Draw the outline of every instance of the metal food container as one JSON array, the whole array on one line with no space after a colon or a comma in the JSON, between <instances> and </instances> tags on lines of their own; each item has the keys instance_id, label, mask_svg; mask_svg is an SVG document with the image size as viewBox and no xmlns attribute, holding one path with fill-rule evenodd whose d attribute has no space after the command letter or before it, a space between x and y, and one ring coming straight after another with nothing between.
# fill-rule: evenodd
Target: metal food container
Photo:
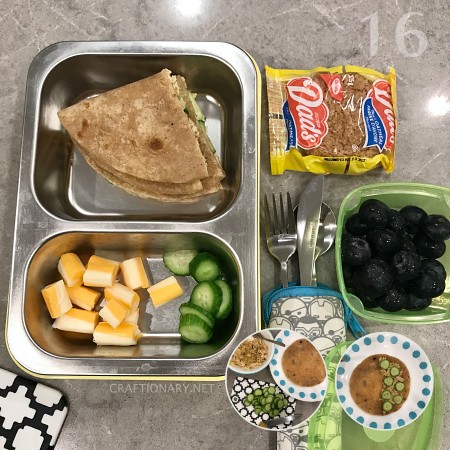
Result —
<instances>
[{"instance_id":1,"label":"metal food container","mask_svg":"<svg viewBox=\"0 0 450 450\"><path fill-rule=\"evenodd\" d=\"M259 243L259 141L260 75L256 64L244 51L228 43L168 42L64 42L50 46L37 55L29 70L27 85L13 260L6 330L6 341L11 356L22 369L36 376L51 378L172 378L214 380L223 379L228 358L240 340L260 328L258 247ZM207 119L208 132L226 173L223 190L193 204L162 203L132 196L110 184L90 168L70 141L57 116L59 110L80 100L157 73L164 68L184 76L190 89L198 94L197 100ZM98 347L83 335L55 331L40 292L42 288L60 278L56 268L60 254L73 251L85 259L93 253L119 260L140 256L148 261L153 277L159 279L169 275L162 262L163 252L186 248L208 251L218 256L233 290L234 305L231 317L219 325L210 343L197 345L184 343L177 331L180 303L187 300L193 281L188 277L181 280L187 292L182 298L157 309L152 306L145 291L141 292L141 312L138 324L144 337L136 347Z\"/></svg>"}]
</instances>

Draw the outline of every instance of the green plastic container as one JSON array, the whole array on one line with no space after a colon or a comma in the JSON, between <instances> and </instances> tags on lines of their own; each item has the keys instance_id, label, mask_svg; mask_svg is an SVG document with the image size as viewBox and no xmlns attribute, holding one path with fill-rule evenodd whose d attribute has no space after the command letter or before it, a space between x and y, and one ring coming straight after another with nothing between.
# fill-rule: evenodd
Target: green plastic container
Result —
<instances>
[{"instance_id":1,"label":"green plastic container","mask_svg":"<svg viewBox=\"0 0 450 450\"><path fill-rule=\"evenodd\" d=\"M362 303L357 296L347 291L343 277L341 255L341 243L345 222L350 216L358 211L361 203L370 198L374 198L384 202L391 208L400 209L407 205L414 205L422 208L429 214L440 214L450 218L450 189L437 186L414 183L382 183L378 184L367 185L354 190L346 196L341 205L339 213L335 247L336 266L339 288L347 304L354 313L366 319L387 323L408 324L429 324L450 321L450 241L447 241L447 249L443 257L439 259L446 269L447 275L445 292L439 297L435 298L429 307L421 311L409 311L387 312L379 308L365 309Z\"/></svg>"},{"instance_id":2,"label":"green plastic container","mask_svg":"<svg viewBox=\"0 0 450 450\"><path fill-rule=\"evenodd\" d=\"M363 427L350 418L341 407L335 391L335 374L339 361L351 342L345 342L332 349L325 359L328 371L329 382L326 395L322 404L309 421L308 444L308 450L348 450L352 449L375 450L438 450L439 446L443 415L443 386L439 373L433 365L434 381L434 389L432 399L421 416L409 425L397 430L374 430Z\"/></svg>"}]
</instances>

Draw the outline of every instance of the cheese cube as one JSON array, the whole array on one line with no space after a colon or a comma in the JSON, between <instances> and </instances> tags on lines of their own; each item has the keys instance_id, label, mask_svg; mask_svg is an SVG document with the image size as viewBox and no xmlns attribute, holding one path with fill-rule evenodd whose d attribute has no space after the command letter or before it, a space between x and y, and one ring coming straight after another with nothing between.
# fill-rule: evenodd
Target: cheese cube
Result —
<instances>
[{"instance_id":1,"label":"cheese cube","mask_svg":"<svg viewBox=\"0 0 450 450\"><path fill-rule=\"evenodd\" d=\"M120 265L125 284L129 288L133 290L140 288L148 288L150 285L147 275L145 271L142 259L143 258L137 257L123 261Z\"/></svg>"},{"instance_id":2,"label":"cheese cube","mask_svg":"<svg viewBox=\"0 0 450 450\"><path fill-rule=\"evenodd\" d=\"M117 277L120 265L119 262L94 255L88 261L87 269L83 276L83 282L85 286L100 287L108 287L113 285Z\"/></svg>"},{"instance_id":3,"label":"cheese cube","mask_svg":"<svg viewBox=\"0 0 450 450\"><path fill-rule=\"evenodd\" d=\"M68 287L81 286L83 282L83 275L86 269L78 256L74 253L66 253L61 256L59 260L57 268L63 279L65 283Z\"/></svg>"},{"instance_id":4,"label":"cheese cube","mask_svg":"<svg viewBox=\"0 0 450 450\"><path fill-rule=\"evenodd\" d=\"M130 310L120 302L116 300L109 300L106 304L99 312L100 317L110 324L114 328L118 327L129 314Z\"/></svg>"},{"instance_id":5,"label":"cheese cube","mask_svg":"<svg viewBox=\"0 0 450 450\"><path fill-rule=\"evenodd\" d=\"M140 299L136 292L123 285L119 283L115 283L112 287L105 288L104 293L106 300L115 300L120 302L130 310L134 310L138 307Z\"/></svg>"},{"instance_id":6,"label":"cheese cube","mask_svg":"<svg viewBox=\"0 0 450 450\"><path fill-rule=\"evenodd\" d=\"M55 319L61 316L71 309L72 305L63 280L57 282L44 287L41 291L47 307L51 317Z\"/></svg>"},{"instance_id":7,"label":"cheese cube","mask_svg":"<svg viewBox=\"0 0 450 450\"><path fill-rule=\"evenodd\" d=\"M123 323L116 328L111 327L107 322L100 322L94 330L93 339L97 345L106 345L129 346L136 345L142 334L136 324Z\"/></svg>"},{"instance_id":8,"label":"cheese cube","mask_svg":"<svg viewBox=\"0 0 450 450\"><path fill-rule=\"evenodd\" d=\"M148 289L151 299L155 307L158 307L176 298L180 297L184 293L180 285L174 276L172 276L152 286Z\"/></svg>"},{"instance_id":9,"label":"cheese cube","mask_svg":"<svg viewBox=\"0 0 450 450\"><path fill-rule=\"evenodd\" d=\"M53 328L65 331L69 331L73 332L93 334L94 330L97 325L99 321L99 316L97 312L81 310L81 309L72 308L68 312L56 319L53 324Z\"/></svg>"},{"instance_id":10,"label":"cheese cube","mask_svg":"<svg viewBox=\"0 0 450 450\"><path fill-rule=\"evenodd\" d=\"M137 325L139 317L139 308L138 308L133 311L124 319L123 323L128 323L135 324Z\"/></svg>"},{"instance_id":11,"label":"cheese cube","mask_svg":"<svg viewBox=\"0 0 450 450\"><path fill-rule=\"evenodd\" d=\"M68 287L67 291L72 304L89 311L92 311L101 295L100 293L92 289L81 286L78 287Z\"/></svg>"}]
</instances>

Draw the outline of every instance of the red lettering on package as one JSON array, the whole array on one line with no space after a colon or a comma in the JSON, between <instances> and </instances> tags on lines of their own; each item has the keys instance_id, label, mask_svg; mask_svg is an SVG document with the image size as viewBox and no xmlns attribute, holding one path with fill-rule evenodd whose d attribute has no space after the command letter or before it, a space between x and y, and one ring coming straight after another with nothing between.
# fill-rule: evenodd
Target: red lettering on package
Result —
<instances>
[{"instance_id":1,"label":"red lettering on package","mask_svg":"<svg viewBox=\"0 0 450 450\"><path fill-rule=\"evenodd\" d=\"M329 113L328 107L323 101L323 92L320 86L309 77L302 77L290 80L287 84L287 97L289 109L295 122L296 130L297 145L302 148L307 149L311 149L320 146L328 131L327 121Z\"/></svg>"}]
</instances>

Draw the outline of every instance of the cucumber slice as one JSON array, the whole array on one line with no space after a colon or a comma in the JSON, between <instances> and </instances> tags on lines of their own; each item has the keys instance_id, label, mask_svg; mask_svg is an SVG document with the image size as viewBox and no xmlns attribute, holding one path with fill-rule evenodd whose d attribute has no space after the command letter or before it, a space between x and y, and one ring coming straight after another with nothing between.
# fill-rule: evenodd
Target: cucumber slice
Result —
<instances>
[{"instance_id":1,"label":"cucumber slice","mask_svg":"<svg viewBox=\"0 0 450 450\"><path fill-rule=\"evenodd\" d=\"M255 395L257 396L261 396L262 394L262 390L259 388L257 388L254 392Z\"/></svg>"},{"instance_id":2,"label":"cucumber slice","mask_svg":"<svg viewBox=\"0 0 450 450\"><path fill-rule=\"evenodd\" d=\"M179 327L179 332L184 340L191 343L204 343L210 340L212 336L213 332L211 327L202 319L198 316L193 314L186 314L181 316Z\"/></svg>"},{"instance_id":3,"label":"cucumber slice","mask_svg":"<svg viewBox=\"0 0 450 450\"><path fill-rule=\"evenodd\" d=\"M274 409L272 412L274 417L280 414L280 410L278 409Z\"/></svg>"},{"instance_id":4,"label":"cucumber slice","mask_svg":"<svg viewBox=\"0 0 450 450\"><path fill-rule=\"evenodd\" d=\"M399 392L403 391L405 387L405 384L401 382L397 382L395 385L395 389Z\"/></svg>"},{"instance_id":5,"label":"cucumber slice","mask_svg":"<svg viewBox=\"0 0 450 450\"><path fill-rule=\"evenodd\" d=\"M269 394L274 395L275 393L276 392L274 387L272 386L270 386L268 390L269 392Z\"/></svg>"},{"instance_id":6,"label":"cucumber slice","mask_svg":"<svg viewBox=\"0 0 450 450\"><path fill-rule=\"evenodd\" d=\"M232 307L232 292L231 288L225 281L221 280L215 280L214 283L218 285L222 292L222 303L216 318L220 319L224 319L228 317L231 311Z\"/></svg>"},{"instance_id":7,"label":"cucumber slice","mask_svg":"<svg viewBox=\"0 0 450 450\"><path fill-rule=\"evenodd\" d=\"M263 411L264 409L264 411L269 413L271 411L271 407L270 403L266 403L264 406Z\"/></svg>"},{"instance_id":8,"label":"cucumber slice","mask_svg":"<svg viewBox=\"0 0 450 450\"><path fill-rule=\"evenodd\" d=\"M198 253L197 251L193 250L178 250L180 251L168 252L163 255L163 260L164 264L169 271L176 275L181 276L185 276L189 275L189 265L192 260Z\"/></svg>"},{"instance_id":9,"label":"cucumber slice","mask_svg":"<svg viewBox=\"0 0 450 450\"><path fill-rule=\"evenodd\" d=\"M390 370L390 374L394 377L398 375L399 375L400 371L399 370L397 367L393 366Z\"/></svg>"},{"instance_id":10,"label":"cucumber slice","mask_svg":"<svg viewBox=\"0 0 450 450\"><path fill-rule=\"evenodd\" d=\"M384 412L390 412L392 410L393 406L391 402L387 401L383 403L383 407L382 407Z\"/></svg>"},{"instance_id":11,"label":"cucumber slice","mask_svg":"<svg viewBox=\"0 0 450 450\"><path fill-rule=\"evenodd\" d=\"M221 273L221 268L218 260L215 256L207 252L203 252L196 255L191 261L189 265L189 272L192 277L198 282L205 281L211 281L217 279Z\"/></svg>"},{"instance_id":12,"label":"cucumber slice","mask_svg":"<svg viewBox=\"0 0 450 450\"><path fill-rule=\"evenodd\" d=\"M289 401L286 399L284 399L283 402L284 407L287 407L289 405Z\"/></svg>"},{"instance_id":13,"label":"cucumber slice","mask_svg":"<svg viewBox=\"0 0 450 450\"><path fill-rule=\"evenodd\" d=\"M386 386L388 386L388 387L393 385L394 381L392 377L385 377L383 381Z\"/></svg>"},{"instance_id":14,"label":"cucumber slice","mask_svg":"<svg viewBox=\"0 0 450 450\"><path fill-rule=\"evenodd\" d=\"M387 390L386 390L382 392L381 397L384 400L390 400L392 396L392 394Z\"/></svg>"},{"instance_id":15,"label":"cucumber slice","mask_svg":"<svg viewBox=\"0 0 450 450\"><path fill-rule=\"evenodd\" d=\"M254 400L254 396L253 394L249 394L247 397L247 400L251 402Z\"/></svg>"},{"instance_id":16,"label":"cucumber slice","mask_svg":"<svg viewBox=\"0 0 450 450\"><path fill-rule=\"evenodd\" d=\"M244 406L249 407L251 404L251 402L246 399L244 401Z\"/></svg>"},{"instance_id":17,"label":"cucumber slice","mask_svg":"<svg viewBox=\"0 0 450 450\"><path fill-rule=\"evenodd\" d=\"M385 359L380 362L380 367L385 370L389 368L390 363L389 362L387 359Z\"/></svg>"},{"instance_id":18,"label":"cucumber slice","mask_svg":"<svg viewBox=\"0 0 450 450\"><path fill-rule=\"evenodd\" d=\"M284 404L282 400L277 400L276 404L277 408L281 410L282 409Z\"/></svg>"},{"instance_id":19,"label":"cucumber slice","mask_svg":"<svg viewBox=\"0 0 450 450\"><path fill-rule=\"evenodd\" d=\"M258 406L259 407L255 407L254 411L256 415L257 413L257 415L261 414L262 410L262 408Z\"/></svg>"},{"instance_id":20,"label":"cucumber slice","mask_svg":"<svg viewBox=\"0 0 450 450\"><path fill-rule=\"evenodd\" d=\"M210 281L203 281L196 285L193 290L190 298L190 302L202 308L207 311L212 315L216 317L221 305L222 299L222 291L214 282Z\"/></svg>"},{"instance_id":21,"label":"cucumber slice","mask_svg":"<svg viewBox=\"0 0 450 450\"><path fill-rule=\"evenodd\" d=\"M198 316L202 319L211 327L213 327L215 322L214 316L207 311L201 307L191 302L188 302L180 305L179 310L181 315L189 314L193 314Z\"/></svg>"},{"instance_id":22,"label":"cucumber slice","mask_svg":"<svg viewBox=\"0 0 450 450\"><path fill-rule=\"evenodd\" d=\"M275 398L271 395L269 395L266 399L267 403L272 403L274 399Z\"/></svg>"},{"instance_id":23,"label":"cucumber slice","mask_svg":"<svg viewBox=\"0 0 450 450\"><path fill-rule=\"evenodd\" d=\"M402 396L400 395L395 395L393 398L393 402L397 405L401 404L403 400Z\"/></svg>"}]
</instances>

